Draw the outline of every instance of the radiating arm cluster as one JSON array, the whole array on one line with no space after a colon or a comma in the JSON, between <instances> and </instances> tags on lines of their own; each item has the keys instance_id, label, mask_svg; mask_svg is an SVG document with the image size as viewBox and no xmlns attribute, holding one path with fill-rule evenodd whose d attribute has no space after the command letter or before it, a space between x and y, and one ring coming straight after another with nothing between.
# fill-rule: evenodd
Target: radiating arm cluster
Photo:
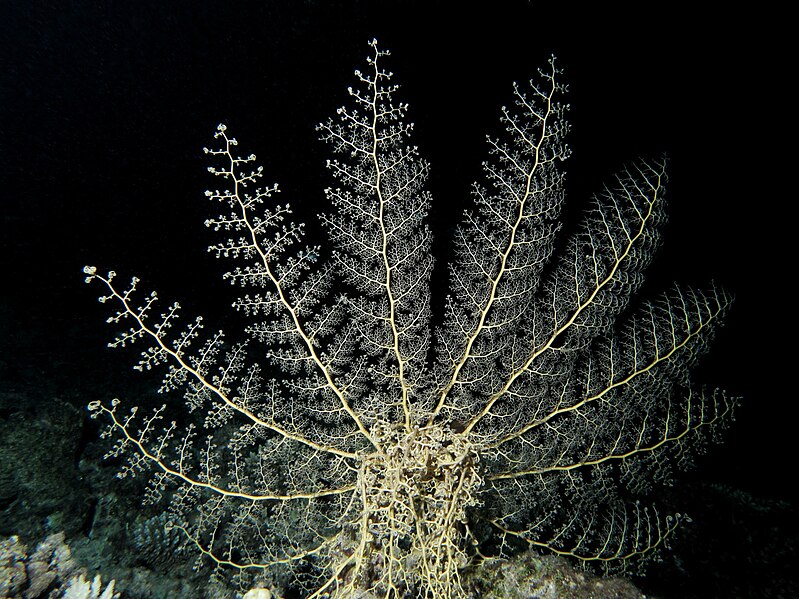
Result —
<instances>
[{"instance_id":1,"label":"radiating arm cluster","mask_svg":"<svg viewBox=\"0 0 799 599\"><path fill-rule=\"evenodd\" d=\"M208 251L233 263L224 278L241 291L232 306L249 318L249 341L230 344L221 331L209 334L202 319L186 322L177 303L162 308L157 294L141 294L138 279L119 287L115 275L86 266L87 281L99 282L112 311L108 321L121 329L110 346L142 345L137 370L162 369L161 394L181 394L190 415L170 420L174 404L122 413L118 402L90 404L95 415L106 414L114 441L108 456L123 458L120 476L150 472L149 500L167 499L173 526L218 567L299 570L316 597L369 592L396 598L417 587L427 596L454 597L462 593L460 574L484 543L506 551L524 543L590 562L621 562L662 547L683 516L665 515L647 501L654 484L668 483L729 420L735 400L692 384L689 373L707 348L732 299L716 285L704 291L676 286L645 303L631 304L659 245L665 207L666 160L659 159L628 164L595 196L575 231L561 235L560 217L564 198L563 162L568 158L565 92L554 58L529 84L513 86L513 104L501 110L499 135L489 138L483 180L473 186L473 205L454 234L455 249L444 313L435 331L431 309L431 233L426 222L432 199L425 187L429 168L410 139L413 129L385 63L388 54L372 42L366 70L357 72L349 103L316 129L335 155L327 163L335 184L325 191L331 211L321 215L332 249L305 245L303 224L294 222L291 205L278 202L279 187L262 183L263 169L238 153L237 142L221 124L207 153L220 188L205 193L221 212L204 223L222 236ZM491 545L488 530L501 540Z\"/></svg>"}]
</instances>

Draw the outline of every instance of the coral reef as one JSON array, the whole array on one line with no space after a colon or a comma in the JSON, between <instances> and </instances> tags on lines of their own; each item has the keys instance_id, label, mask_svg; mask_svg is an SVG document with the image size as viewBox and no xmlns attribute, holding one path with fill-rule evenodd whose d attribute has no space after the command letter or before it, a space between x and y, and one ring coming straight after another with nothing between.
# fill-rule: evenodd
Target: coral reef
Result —
<instances>
[{"instance_id":1,"label":"coral reef","mask_svg":"<svg viewBox=\"0 0 799 599\"><path fill-rule=\"evenodd\" d=\"M573 599L646 599L644 595L627 579L619 577L599 577L591 575L585 571L575 570L570 563L561 557L552 555L539 556L535 551L527 551L508 559L488 560L470 572L467 579L474 599L555 599L566 597Z\"/></svg>"},{"instance_id":2,"label":"coral reef","mask_svg":"<svg viewBox=\"0 0 799 599\"><path fill-rule=\"evenodd\" d=\"M32 553L28 553L28 547L15 535L0 541L0 597L7 599L37 599L46 597L50 599L112 599L120 596L114 590L114 581L111 581L104 591L99 573L91 582L85 580L85 571L74 559L70 548L65 542L63 532L52 534L38 544Z\"/></svg>"}]
</instances>

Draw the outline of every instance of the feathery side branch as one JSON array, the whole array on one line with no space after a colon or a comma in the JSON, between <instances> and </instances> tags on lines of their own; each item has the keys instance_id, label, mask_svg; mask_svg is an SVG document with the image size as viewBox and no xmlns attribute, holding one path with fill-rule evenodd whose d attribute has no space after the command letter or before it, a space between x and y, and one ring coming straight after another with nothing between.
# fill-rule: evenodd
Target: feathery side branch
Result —
<instances>
[{"instance_id":1,"label":"feathery side branch","mask_svg":"<svg viewBox=\"0 0 799 599\"><path fill-rule=\"evenodd\" d=\"M337 112L338 117L317 125L322 140L332 145L335 152L345 158L328 160L327 167L342 186L324 190L336 211L321 216L336 249L335 256L346 281L361 292L362 296L349 298L348 306L353 324L375 362L369 374L393 399L379 418L396 419L409 431L414 417L411 398L420 386L419 373L424 371L427 347L429 308L429 279L433 261L429 254L430 232L424 223L429 203L428 194L423 188L428 172L427 163L419 157L417 147L406 145L414 125L404 121L409 105L393 100L398 86L390 83L393 74L384 68L382 60L389 52L378 49L376 41L371 40L372 56L367 59L369 72L355 71L359 86L347 88L355 106L342 106Z\"/></svg>"},{"instance_id":2,"label":"feathery side branch","mask_svg":"<svg viewBox=\"0 0 799 599\"><path fill-rule=\"evenodd\" d=\"M372 44L375 54L372 64L374 81L371 86L373 95L371 102L372 112L372 124L368 128L372 136L372 148L370 157L375 168L375 179L374 188L377 195L379 204L378 221L381 238L381 253L385 275L385 280L380 283L385 290L389 309L388 321L391 333L391 351L395 358L398 370L397 377L401 392L401 401L404 417L404 426L408 432L411 427L411 413L409 403L410 386L406 378L407 361L400 350L399 343L400 337L397 320L397 300L392 284L392 274L393 268L388 255L389 234L387 228L385 213L387 199L382 188L383 171L378 156L381 140L377 132L379 116L378 111L379 93L378 82L381 75L378 63L381 53L378 49L375 40Z\"/></svg>"},{"instance_id":3,"label":"feathery side branch","mask_svg":"<svg viewBox=\"0 0 799 599\"><path fill-rule=\"evenodd\" d=\"M537 348L533 349L526 361L510 375L502 387L488 399L485 405L469 422L463 432L468 433L488 414L496 403L510 388L515 381L526 372L538 357L552 348L558 337L570 328L575 323L582 312L591 306L597 296L614 278L634 247L636 242L644 234L656 203L660 198L661 182L664 176L663 166L655 173L655 181L651 183L639 167L639 172L651 187L651 196L647 197L644 191L636 186L638 192L646 198L646 212L640 215L640 224L634 234L630 236L626 245L621 252L616 251L616 257L606 276L597 282L594 288L584 301L578 303L570 317L562 325L555 327L546 341Z\"/></svg>"},{"instance_id":4,"label":"feathery side branch","mask_svg":"<svg viewBox=\"0 0 799 599\"><path fill-rule=\"evenodd\" d=\"M508 442L515 439L561 415L580 410L586 405L601 399L615 389L625 386L637 378L651 373L658 365L678 358L677 354L693 341L701 338L711 326L716 324L728 307L730 302L729 298L723 293L717 292L713 294L716 299L715 308L699 320L698 326L693 327L688 323L684 338L678 339L676 329L671 330L671 346L664 348L657 347L651 359L624 376L612 381L599 392L587 395L579 401L570 405L556 408L543 417L532 421L523 426L518 430L505 436L496 442L489 445L490 449L496 449ZM652 331L653 339L657 339L657 331Z\"/></svg>"},{"instance_id":5,"label":"feathery side branch","mask_svg":"<svg viewBox=\"0 0 799 599\"><path fill-rule=\"evenodd\" d=\"M699 401L701 405L700 417L695 420L692 412L693 402L695 392L689 388L686 404L683 410L687 415L685 424L677 433L670 433L670 422L672 415L671 405L667 411L663 427L663 434L656 442L644 445L640 443L640 438L644 432L644 427L640 432L639 439L634 448L627 451L616 453L609 453L599 458L580 460L568 464L547 466L540 468L492 474L485 478L489 480L512 479L531 475L562 471L567 471L588 466L593 466L606 462L626 459L637 454L653 452L667 443L678 441L687 435L703 426L714 424L728 415L732 410L733 403L722 394L714 394L712 398L714 406L712 417L707 418L705 412L707 401L704 393L700 393ZM719 399L717 395L721 397L721 402L724 406L723 411L718 408Z\"/></svg>"},{"instance_id":6,"label":"feathery side branch","mask_svg":"<svg viewBox=\"0 0 799 599\"><path fill-rule=\"evenodd\" d=\"M480 309L475 329L467 337L465 349L459 361L454 365L450 378L440 391L437 403L428 420L430 426L446 405L448 394L457 383L462 370L472 355L473 346L483 330L488 316L497 297L497 289L502 279L507 273L507 260L517 244L516 234L524 219L526 205L535 191L532 187L534 177L541 164L541 148L551 133L548 129L548 119L553 115L553 98L557 89L556 77L557 71L554 65L554 61L550 61L551 71L549 78L550 88L546 97L546 103L544 113L537 116L540 120L540 132L538 140L532 140L511 120L516 132L533 151L533 160L529 169L524 169L516 162L511 154L503 150L496 142L491 145L518 169L525 171L525 185L522 197L518 199L518 206L514 221L510 228L507 244L501 254L499 267L495 276L491 278L488 298ZM532 113L536 112L528 105Z\"/></svg>"},{"instance_id":7,"label":"feathery side branch","mask_svg":"<svg viewBox=\"0 0 799 599\"><path fill-rule=\"evenodd\" d=\"M235 172L236 160L231 151L231 139L226 135L224 127L220 126L215 136L224 138L226 146L222 152L216 151L208 151L213 154L223 153L229 160L229 170L215 171L214 174L233 180L234 189L231 195L238 206L241 223L248 233L251 246L256 252L266 275L272 283L277 293L281 303L289 315L294 327L294 331L302 341L310 357L323 376L328 387L338 399L342 407L355 424L362 435L382 454L383 450L380 444L368 431L359 415L353 410L341 388L335 382L329 368L318 354L311 337L305 331L296 308L287 296L280 279L273 271L269 257L269 253L262 245L257 234L257 228L252 222L247 205L243 199L241 187L242 181L249 180L246 176L239 177Z\"/></svg>"},{"instance_id":8,"label":"feathery side branch","mask_svg":"<svg viewBox=\"0 0 799 599\"><path fill-rule=\"evenodd\" d=\"M213 539L208 543L204 544L197 539L192 533L180 524L173 524L173 527L179 530L183 533L202 555L207 557L219 566L225 566L233 568L237 570L256 569L265 569L273 566L289 564L317 555L324 554L330 547L334 540L330 539L326 539L321 543L313 548L285 558L261 562L256 562L244 563L222 558L217 555L212 549Z\"/></svg>"},{"instance_id":9,"label":"feathery side branch","mask_svg":"<svg viewBox=\"0 0 799 599\"><path fill-rule=\"evenodd\" d=\"M163 461L160 457L147 449L141 439L130 434L129 427L118 419L114 408L110 409L98 402L93 402L89 407L91 411L107 414L111 419L114 427L120 431L127 442L134 445L141 456L153 464L165 474L181 481L194 488L207 490L221 496L248 500L253 502L268 501L286 501L318 498L352 492L356 489L356 485L307 493L287 494L252 494L235 491L231 491L220 486L204 482L188 475L182 470L176 470Z\"/></svg>"},{"instance_id":10,"label":"feathery side branch","mask_svg":"<svg viewBox=\"0 0 799 599\"><path fill-rule=\"evenodd\" d=\"M353 459L357 459L357 454L318 444L300 435L294 433L274 423L262 419L251 411L231 400L222 389L208 381L205 376L185 361L181 355L166 344L162 336L147 325L143 320L139 312L132 308L126 296L119 293L112 283L112 276L106 277L96 273L95 267L86 267L87 282L92 279L98 279L104 283L113 297L123 306L124 314L134 319L137 326L130 336L146 336L155 346L159 352L170 357L176 363L178 368L193 378L198 384L220 400L225 405L243 416L254 424L272 431L286 438L303 444L317 451L334 454L339 456ZM106 408L93 403L97 407L102 407L103 411L111 412ZM127 430L121 426L127 436Z\"/></svg>"},{"instance_id":11,"label":"feathery side branch","mask_svg":"<svg viewBox=\"0 0 799 599\"><path fill-rule=\"evenodd\" d=\"M529 531L515 531L506 527L496 518L490 523L503 534L522 540L532 547L540 547L559 555L574 558L586 563L593 562L603 563L627 560L653 551L665 542L679 526L684 517L680 514L667 516L664 523L657 509L652 510L654 517L650 515L649 509L636 507L636 521L634 527L630 527L626 515L619 517L621 530L617 530L615 515L612 519L602 541L602 546L593 550L587 548L581 552L580 546L586 539L586 535L591 527L587 526L575 544L569 549L565 549L558 545L559 537L568 530L568 526L559 531L554 537L546 541L542 541L533 537ZM611 546L615 538L615 549ZM632 534L632 543L628 542Z\"/></svg>"}]
</instances>

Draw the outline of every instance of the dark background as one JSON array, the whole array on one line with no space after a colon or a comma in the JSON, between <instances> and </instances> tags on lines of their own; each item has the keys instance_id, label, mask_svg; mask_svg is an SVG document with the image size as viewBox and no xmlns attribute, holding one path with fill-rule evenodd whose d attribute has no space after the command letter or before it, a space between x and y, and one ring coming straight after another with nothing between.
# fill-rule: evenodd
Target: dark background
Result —
<instances>
[{"instance_id":1,"label":"dark background","mask_svg":"<svg viewBox=\"0 0 799 599\"><path fill-rule=\"evenodd\" d=\"M735 306L697 378L744 398L725 445L713 448L693 477L734 486L760 497L795 500L796 396L793 384L796 329L793 196L787 180L793 151L783 149L788 135L786 41L780 26L788 17L761 3L746 10L697 10L698 3L595 4L522 1L472 3L423 1L104 2L75 1L0 2L0 150L3 293L0 307L2 383L7 389L46 383L53 393L88 404L97 389L126 379L128 362L104 349L110 335L93 289L82 284L84 263L115 270L126 279L135 273L167 300L179 299L189 314L223 315L234 293L218 278L225 268L204 251L214 238L202 225L210 210L202 191L213 184L203 153L218 122L225 122L245 153L256 152L267 173L314 237L329 177L323 166L328 153L313 127L346 101L353 69L363 67L372 36L392 52L390 63L416 126L414 140L430 163L438 278L444 277L449 234L470 201L469 188L485 155L485 134L496 130L499 107L511 99L511 81L528 79L554 52L569 84L572 159L567 163L569 216L575 217L592 192L627 160L667 153L670 159L669 216L664 247L654 264L644 293L655 293L673 282L703 286L714 280L737 296Z\"/></svg>"}]
</instances>

